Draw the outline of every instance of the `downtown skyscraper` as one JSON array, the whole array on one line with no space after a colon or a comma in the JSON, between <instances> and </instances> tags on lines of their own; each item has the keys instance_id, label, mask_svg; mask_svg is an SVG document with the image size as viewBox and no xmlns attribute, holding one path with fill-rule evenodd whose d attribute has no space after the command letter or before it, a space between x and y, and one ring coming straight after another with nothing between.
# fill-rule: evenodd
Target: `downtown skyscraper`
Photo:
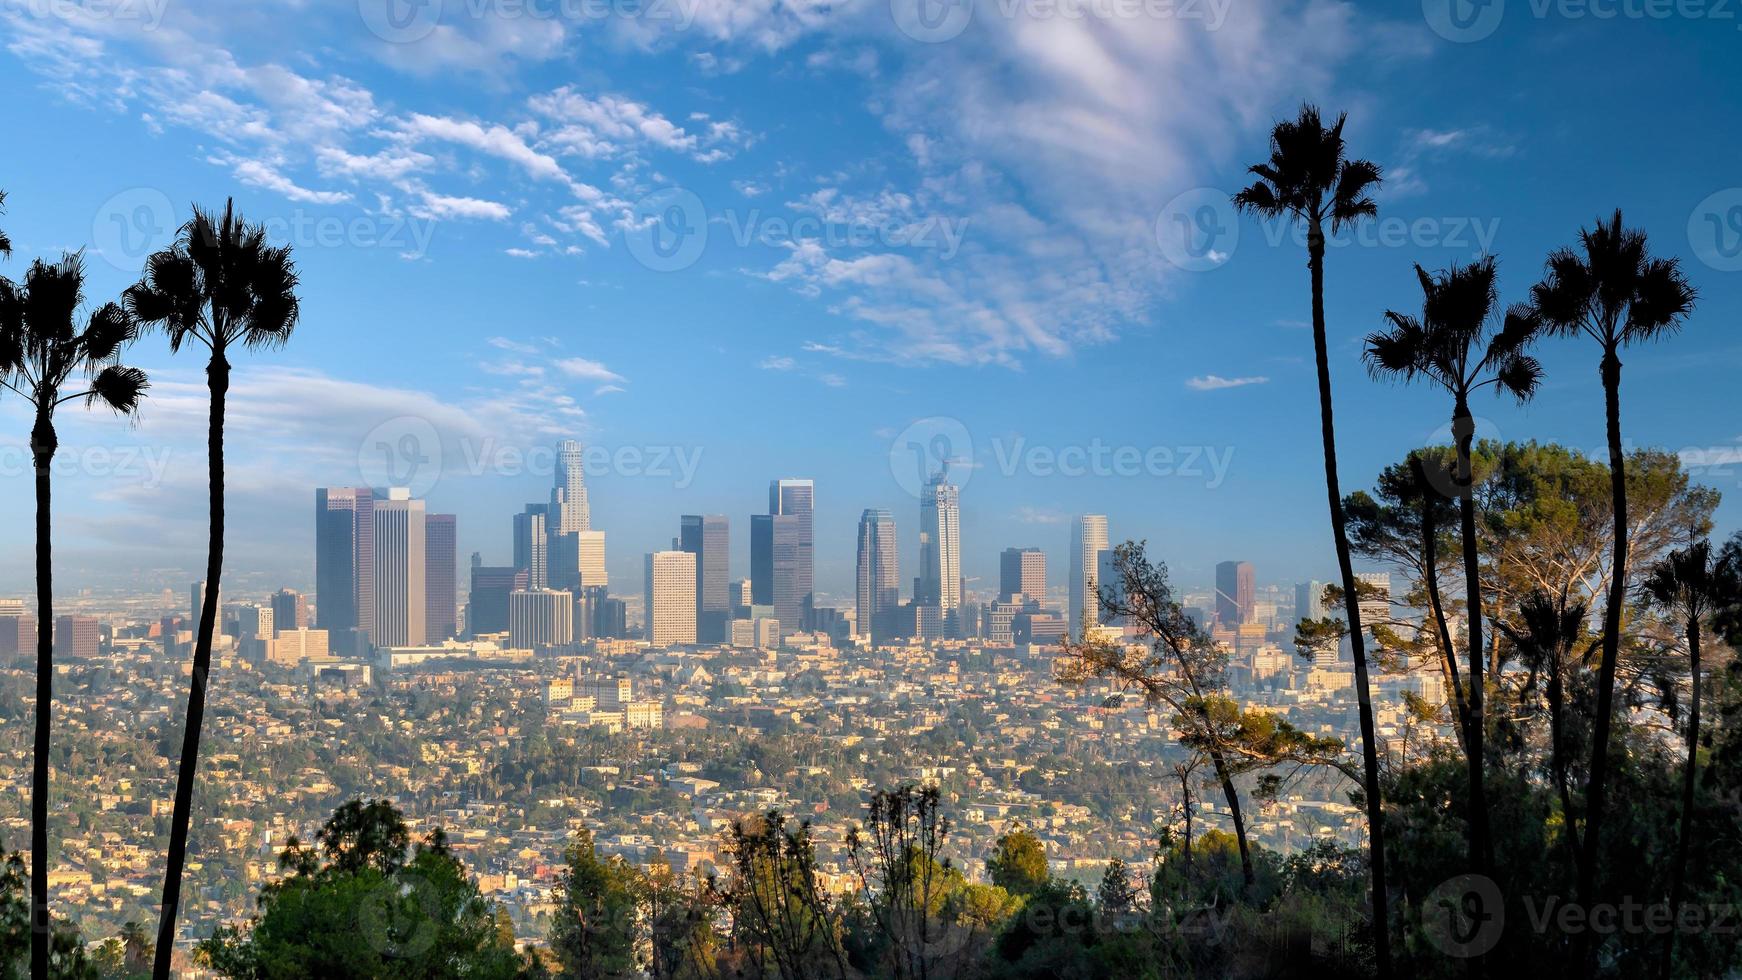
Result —
<instances>
[{"instance_id":1,"label":"downtown skyscraper","mask_svg":"<svg viewBox=\"0 0 1742 980\"><path fill-rule=\"evenodd\" d=\"M426 531L424 502L410 498L409 490L391 487L386 498L375 500L373 506L373 617L369 632L371 642L380 647L417 646L426 643Z\"/></svg>"},{"instance_id":2,"label":"downtown skyscraper","mask_svg":"<svg viewBox=\"0 0 1742 980\"><path fill-rule=\"evenodd\" d=\"M1072 526L1070 569L1069 622L1068 628L1072 637L1081 637L1085 624L1092 625L1100 621L1098 592L1102 553L1109 549L1108 523L1105 515L1089 514L1079 516Z\"/></svg>"},{"instance_id":3,"label":"downtown skyscraper","mask_svg":"<svg viewBox=\"0 0 1742 980\"><path fill-rule=\"evenodd\" d=\"M959 488L946 482L946 473L939 472L922 489L920 513L919 574L916 580L914 597L915 605L936 607L946 636L959 636L959 613L962 598Z\"/></svg>"},{"instance_id":4,"label":"downtown skyscraper","mask_svg":"<svg viewBox=\"0 0 1742 980\"><path fill-rule=\"evenodd\" d=\"M1256 597L1255 572L1252 563L1243 561L1223 561L1216 566L1216 615L1219 626L1231 629L1252 621L1255 613Z\"/></svg>"},{"instance_id":5,"label":"downtown skyscraper","mask_svg":"<svg viewBox=\"0 0 1742 980\"><path fill-rule=\"evenodd\" d=\"M438 643L457 635L457 517L452 514L428 514L425 519L425 640L430 643Z\"/></svg>"},{"instance_id":6,"label":"downtown skyscraper","mask_svg":"<svg viewBox=\"0 0 1742 980\"><path fill-rule=\"evenodd\" d=\"M858 529L856 573L856 630L858 636L876 643L895 635L900 601L899 561L896 524L888 510L868 509L863 512Z\"/></svg>"},{"instance_id":7,"label":"downtown skyscraper","mask_svg":"<svg viewBox=\"0 0 1742 980\"><path fill-rule=\"evenodd\" d=\"M729 573L729 522L724 515L683 515L680 520L680 550L696 556L696 604L698 641L702 643L723 643L727 641L731 611L728 589Z\"/></svg>"},{"instance_id":8,"label":"downtown skyscraper","mask_svg":"<svg viewBox=\"0 0 1742 980\"><path fill-rule=\"evenodd\" d=\"M814 484L810 479L782 479L771 482L769 494L769 514L752 517L752 576L754 605L772 605L783 636L807 628L814 602Z\"/></svg>"},{"instance_id":9,"label":"downtown skyscraper","mask_svg":"<svg viewBox=\"0 0 1742 980\"><path fill-rule=\"evenodd\" d=\"M659 551L646 555L645 604L647 623L647 639L656 647L697 644L696 595L696 556L686 551Z\"/></svg>"},{"instance_id":10,"label":"downtown skyscraper","mask_svg":"<svg viewBox=\"0 0 1742 980\"><path fill-rule=\"evenodd\" d=\"M582 444L574 440L564 440L557 445L555 464L555 479L550 502L550 531L553 535L587 531L591 530L590 505L584 475L584 450Z\"/></svg>"},{"instance_id":11,"label":"downtown skyscraper","mask_svg":"<svg viewBox=\"0 0 1742 980\"><path fill-rule=\"evenodd\" d=\"M324 487L315 490L316 574L316 620L319 627L333 633L355 629L368 629L373 619L373 492L368 488Z\"/></svg>"}]
</instances>

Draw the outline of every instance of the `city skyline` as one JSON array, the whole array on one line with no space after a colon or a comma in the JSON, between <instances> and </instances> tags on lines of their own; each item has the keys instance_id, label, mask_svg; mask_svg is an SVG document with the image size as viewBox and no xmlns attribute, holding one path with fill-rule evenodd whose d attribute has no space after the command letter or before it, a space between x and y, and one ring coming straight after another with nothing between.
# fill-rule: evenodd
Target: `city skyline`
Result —
<instances>
[{"instance_id":1,"label":"city skyline","mask_svg":"<svg viewBox=\"0 0 1742 980\"><path fill-rule=\"evenodd\" d=\"M28 256L86 243L92 298L116 296L193 200L225 194L294 249L307 286L297 343L267 359L236 357L229 558L238 582L288 578L312 551L305 487L393 485L379 451L417 433L440 478L420 491L434 510L459 515L459 552L508 563L482 536L493 516L549 496L554 439L640 453L644 464L590 475L589 510L622 537L611 572L630 579L679 513L753 514L768 475L801 470L825 488L816 585L843 594L853 586L853 523L865 506L909 514L913 490L888 461L920 419L953 418L972 439L963 490L965 543L1033 541L1063 562L1071 515L1109 512L1128 537L1159 542L1184 575L1201 582L1227 553L1253 556L1284 579L1333 578L1320 499L1288 488L1316 467L1310 353L1293 289L1250 289L1253 281L1300 284L1299 248L1288 231L1218 213L1240 236L1216 268L1180 268L1157 245L1170 202L1198 188L1235 191L1273 122L1306 98L1355 108L1353 137L1388 170L1375 237L1342 244L1327 300L1346 485L1355 490L1409 448L1446 438L1447 414L1428 392L1375 385L1356 364L1360 338L1414 299L1413 261L1435 269L1489 250L1500 256L1502 298L1515 301L1541 273L1541 258L1609 206L1621 205L1700 285L1700 323L1730 323L1742 308L1742 285L1697 233L1706 201L1738 183L1724 164L1741 136L1701 121L1742 99L1742 80L1698 67L1730 52L1733 31L1692 20L1605 22L1511 17L1481 44L1447 45L1418 12L1343 4L1229 8L1223 29L1249 40L1188 67L1137 54L1200 37L1201 23L1141 23L1154 43L1118 50L1080 24L1048 24L1047 45L1080 42L1144 83L1112 86L1000 46L1013 24L991 20L960 38L983 63L902 38L890 24L832 17L774 31L772 55L747 42L767 13L698 35L664 35L655 47L587 45L586 70L565 74L580 28L544 22L550 47L492 47L488 18L453 23L455 48L388 44L347 8L302 65L196 3L167 5L158 29L7 11L7 23L35 40L0 55L0 80L44 97L17 108L19 126L62 153L22 155L6 176L12 277ZM154 382L135 427L67 415L58 524L65 581L101 589L159 572L166 583L198 577L203 536L203 376L149 340L130 351ZM1689 329L1674 348L1629 357L1628 440L1683 453L1720 490L1742 483L1742 431L1726 413L1686 411L1685 391L1723 389L1738 357L1724 330ZM1550 389L1525 409L1477 400L1483 434L1551 440L1595 452L1603 443L1594 363L1577 344L1540 345ZM714 232L693 266L661 272L638 261L621 225L643 198L671 185L695 192ZM1604 57L1625 59L1691 96L1667 112L1610 78L1599 98L1552 110L1513 98L1533 71L1569 71ZM1088 453L1096 446L1172 453L1171 475L1065 476L1030 453ZM78 94L116 91L110 71L166 72L233 61L243 72L128 89L111 103ZM1644 150L1693 133L1706 141L1674 182L1647 181ZM961 226L956 252L876 240L881 223ZM1288 70L1234 52L1282 51L1308 20L1325 45ZM630 127L585 128L563 114L585 110L665 121L663 144ZM1634 118L1637 138L1597 153L1568 134L1601 130L1617 112ZM1207 105L1156 97L1203 76L1229 81ZM1068 136L1079 103L1131 145ZM576 185L606 189L615 210L564 217ZM1052 124L962 132L956 119L1011 119L1021 108ZM1118 412L1099 398L1013 398L1026 390L1131 393ZM997 550L973 546L962 555L968 578L995 576ZM181 111L207 93L259 125ZM925 102L909 82L939 75L965 83ZM1742 527L1742 495L1727 493L1717 531ZM673 476L634 475L662 448ZM1469 79L1469 98L1434 98L1451 77ZM510 465L509 453L545 457L543 474ZM79 42L100 47L103 57L53 58ZM980 70L1014 73L1015 87L984 85ZM587 133L594 157L555 137ZM395 166L414 191L380 185ZM441 86L445 72L489 85ZM1041 227L1054 244L1031 253Z\"/></svg>"}]
</instances>

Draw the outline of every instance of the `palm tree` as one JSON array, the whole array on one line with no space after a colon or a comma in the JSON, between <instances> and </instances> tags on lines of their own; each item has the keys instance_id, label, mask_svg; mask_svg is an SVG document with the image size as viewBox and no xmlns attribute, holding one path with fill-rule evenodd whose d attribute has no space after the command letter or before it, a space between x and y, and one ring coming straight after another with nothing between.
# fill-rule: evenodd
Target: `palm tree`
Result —
<instances>
[{"instance_id":1,"label":"palm tree","mask_svg":"<svg viewBox=\"0 0 1742 980\"><path fill-rule=\"evenodd\" d=\"M1604 392L1613 512L1613 557L1604 619L1583 845L1577 885L1579 899L1587 908L1593 905L1608 773L1609 744L1622 615L1627 593L1628 521L1625 468L1620 419L1621 348L1671 334L1692 309L1697 295L1673 259L1652 258L1643 231L1625 228L1619 209L1608 220L1580 233L1581 253L1566 247L1549 255L1544 279L1531 290L1534 307L1546 330L1559 335L1586 335L1601 349L1600 373ZM1581 953L1570 962L1574 975L1587 969L1582 952L1591 947L1587 930L1577 940Z\"/></svg>"},{"instance_id":2,"label":"palm tree","mask_svg":"<svg viewBox=\"0 0 1742 980\"><path fill-rule=\"evenodd\" d=\"M144 372L115 363L121 349L135 338L135 325L120 305L108 302L91 313L79 329L79 312L84 300L82 254L68 253L55 263L33 261L21 285L0 277L0 385L23 399L35 413L30 442L36 478L37 677L32 795L31 889L32 893L32 977L46 977L50 952L48 814L53 632L51 509L51 464L58 445L53 413L61 404L83 400L87 406L101 403L124 415L134 412L148 385Z\"/></svg>"},{"instance_id":3,"label":"palm tree","mask_svg":"<svg viewBox=\"0 0 1742 980\"><path fill-rule=\"evenodd\" d=\"M1337 472L1332 395L1325 322L1323 273L1327 225L1331 233L1377 212L1369 192L1381 182L1381 169L1370 161L1347 158L1342 133L1347 115L1341 115L1327 130L1316 107L1305 104L1295 120L1278 122L1271 133L1269 161L1248 168L1259 179L1233 197L1235 206L1264 218L1297 220L1306 224L1311 290L1312 315L1327 493L1354 663L1363 745L1364 787L1368 817L1375 951L1381 977L1390 976L1389 920L1379 767L1367 660Z\"/></svg>"},{"instance_id":4,"label":"palm tree","mask_svg":"<svg viewBox=\"0 0 1742 980\"><path fill-rule=\"evenodd\" d=\"M1672 866L1669 905L1672 916L1677 914L1682 901L1691 836L1691 824L1697 768L1701 702L1701 645L1704 620L1716 611L1734 607L1742 598L1738 575L1741 571L1730 554L1714 564L1709 543L1703 540L1673 552L1654 567L1642 586L1647 601L1668 613L1679 616L1688 650L1691 676L1691 694L1676 857ZM1671 929L1664 948L1661 971L1664 978L1670 977L1675 939Z\"/></svg>"},{"instance_id":5,"label":"palm tree","mask_svg":"<svg viewBox=\"0 0 1742 980\"><path fill-rule=\"evenodd\" d=\"M1565 595L1556 597L1539 590L1521 600L1515 624L1497 620L1496 626L1516 647L1533 680L1539 674L1544 676L1549 715L1550 738L1549 753L1550 773L1561 803L1570 865L1576 869L1582 858L1569 781L1569 757L1566 709L1568 673L1576 659L1575 648L1583 639L1588 606Z\"/></svg>"},{"instance_id":6,"label":"palm tree","mask_svg":"<svg viewBox=\"0 0 1742 980\"><path fill-rule=\"evenodd\" d=\"M1475 427L1469 404L1472 393L1488 385L1522 403L1533 397L1542 375L1538 362L1525 352L1539 326L1528 307L1513 308L1497 328L1492 315L1498 301L1496 264L1491 256L1433 277L1418 264L1415 269L1424 296L1420 317L1388 310L1389 329L1368 336L1365 356L1373 375L1409 381L1424 379L1452 394L1456 469L1450 482L1459 500L1468 622L1469 682L1466 738L1470 787L1470 863L1478 873L1488 874L1493 859L1485 785L1483 642L1483 605L1480 585L1471 451Z\"/></svg>"},{"instance_id":7,"label":"palm tree","mask_svg":"<svg viewBox=\"0 0 1742 980\"><path fill-rule=\"evenodd\" d=\"M206 372L210 397L208 440L210 531L204 594L194 656L155 954L154 977L166 980L170 969L214 632L217 621L224 534L224 481L223 424L231 371L228 353L234 347L253 349L278 347L287 341L298 319L297 279L289 248L268 245L263 227L245 223L228 201L221 218L197 207L170 247L148 257L142 281L128 290L125 298L134 317L142 324L159 326L167 333L172 353L193 342L203 346L209 355Z\"/></svg>"},{"instance_id":8,"label":"palm tree","mask_svg":"<svg viewBox=\"0 0 1742 980\"><path fill-rule=\"evenodd\" d=\"M9 257L11 252L11 244L9 239L3 231L0 231L0 257ZM0 190L0 213L4 213L4 204L6 197L6 193Z\"/></svg>"},{"instance_id":9,"label":"palm tree","mask_svg":"<svg viewBox=\"0 0 1742 980\"><path fill-rule=\"evenodd\" d=\"M148 969L148 964L152 960L154 951L151 936L144 923L136 920L131 920L124 924L120 936L123 943L125 966L130 975L135 975Z\"/></svg>"}]
</instances>

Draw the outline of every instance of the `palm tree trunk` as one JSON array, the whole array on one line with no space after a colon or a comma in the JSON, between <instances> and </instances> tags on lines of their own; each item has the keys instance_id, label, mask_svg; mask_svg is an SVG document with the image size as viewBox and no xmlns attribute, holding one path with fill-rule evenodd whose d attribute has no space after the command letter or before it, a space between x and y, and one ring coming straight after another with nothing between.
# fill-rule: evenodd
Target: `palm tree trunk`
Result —
<instances>
[{"instance_id":1,"label":"palm tree trunk","mask_svg":"<svg viewBox=\"0 0 1742 980\"><path fill-rule=\"evenodd\" d=\"M1579 899L1588 910L1596 906L1597 868L1606 787L1615 680L1619 652L1620 626L1627 581L1627 504L1624 455L1621 442L1619 396L1621 363L1614 349L1606 350L1600 369L1605 395L1606 422L1613 502L1613 557L1609 592L1605 611L1602 655L1599 667L1596 716L1593 727L1592 765L1589 774L1582 862L1578 871ZM1594 949L1588 929L1578 936L1570 966L1574 975L1587 975Z\"/></svg>"},{"instance_id":2,"label":"palm tree trunk","mask_svg":"<svg viewBox=\"0 0 1742 980\"><path fill-rule=\"evenodd\" d=\"M1431 502L1424 495L1421 518L1423 535L1424 577L1442 656L1442 669L1452 696L1457 718L1460 745L1468 757L1470 749L1468 729L1469 715L1455 658L1455 652L1449 630L1440 593L1438 576L1437 527L1433 519ZM1424 482L1424 494L1433 492Z\"/></svg>"},{"instance_id":3,"label":"palm tree trunk","mask_svg":"<svg viewBox=\"0 0 1742 980\"><path fill-rule=\"evenodd\" d=\"M1482 636L1482 598L1475 512L1472 446L1475 422L1461 396L1455 408L1453 427L1456 440L1462 545L1466 584L1470 673L1468 746L1470 849L1469 860L1476 874L1487 875L1493 861L1485 786L1484 650Z\"/></svg>"},{"instance_id":4,"label":"palm tree trunk","mask_svg":"<svg viewBox=\"0 0 1742 980\"><path fill-rule=\"evenodd\" d=\"M169 980L173 951L189 825L214 633L217 621L224 534L224 488L223 423L230 368L221 346L215 349L207 371L210 400L208 445L210 529L206 577L192 670L186 720L173 813L153 974L155 980Z\"/></svg>"},{"instance_id":5,"label":"palm tree trunk","mask_svg":"<svg viewBox=\"0 0 1742 980\"><path fill-rule=\"evenodd\" d=\"M1687 757L1683 775L1682 801L1675 861L1672 870L1669 904L1672 923L1678 921L1685 885L1685 878L1691 842L1691 822L1694 803L1700 723L1701 693L1700 651L1701 637L1700 618L1697 614L1690 616L1687 628L1690 656L1692 689L1688 733ZM1662 963L1662 976L1667 980L1671 976L1676 930L1673 926L1667 933Z\"/></svg>"},{"instance_id":6,"label":"palm tree trunk","mask_svg":"<svg viewBox=\"0 0 1742 980\"><path fill-rule=\"evenodd\" d=\"M48 846L50 751L53 663L53 626L51 508L51 463L58 444L55 430L46 412L39 411L31 436L35 478L36 510L35 539L38 610L37 637L37 679L32 787L31 899L31 975L34 980L47 980L50 949L50 923L48 881L50 858Z\"/></svg>"},{"instance_id":7,"label":"palm tree trunk","mask_svg":"<svg viewBox=\"0 0 1742 980\"><path fill-rule=\"evenodd\" d=\"M1321 221L1314 219L1309 230L1309 264L1312 292L1312 314L1327 491L1336 552L1344 594L1345 608L1354 663L1360 726L1363 740L1364 788L1369 828L1370 867L1374 949L1380 978L1391 977L1388 891L1386 881L1384 822L1379 780L1379 766L1367 660L1337 471L1332 394L1323 299L1323 263L1326 243Z\"/></svg>"},{"instance_id":8,"label":"palm tree trunk","mask_svg":"<svg viewBox=\"0 0 1742 980\"><path fill-rule=\"evenodd\" d=\"M1229 806L1241 861L1243 880L1247 888L1251 889L1256 882L1242 810L1237 789L1234 784L1224 756L1220 750L1211 750L1210 755L1218 778Z\"/></svg>"}]
</instances>

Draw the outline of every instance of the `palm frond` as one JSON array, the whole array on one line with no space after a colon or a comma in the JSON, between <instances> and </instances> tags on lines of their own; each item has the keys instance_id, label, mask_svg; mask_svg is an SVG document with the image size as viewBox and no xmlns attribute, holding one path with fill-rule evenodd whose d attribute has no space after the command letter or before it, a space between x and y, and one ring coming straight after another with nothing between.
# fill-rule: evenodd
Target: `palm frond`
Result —
<instances>
[{"instance_id":1,"label":"palm frond","mask_svg":"<svg viewBox=\"0 0 1742 980\"><path fill-rule=\"evenodd\" d=\"M113 365L102 369L92 380L86 399L87 406L101 402L119 414L130 415L135 413L149 386L148 378L143 371L137 368Z\"/></svg>"},{"instance_id":2,"label":"palm frond","mask_svg":"<svg viewBox=\"0 0 1742 980\"><path fill-rule=\"evenodd\" d=\"M93 368L98 364L112 359L124 345L134 339L136 329L131 317L119 303L107 303L91 314L88 324L81 338L85 358Z\"/></svg>"}]
</instances>

